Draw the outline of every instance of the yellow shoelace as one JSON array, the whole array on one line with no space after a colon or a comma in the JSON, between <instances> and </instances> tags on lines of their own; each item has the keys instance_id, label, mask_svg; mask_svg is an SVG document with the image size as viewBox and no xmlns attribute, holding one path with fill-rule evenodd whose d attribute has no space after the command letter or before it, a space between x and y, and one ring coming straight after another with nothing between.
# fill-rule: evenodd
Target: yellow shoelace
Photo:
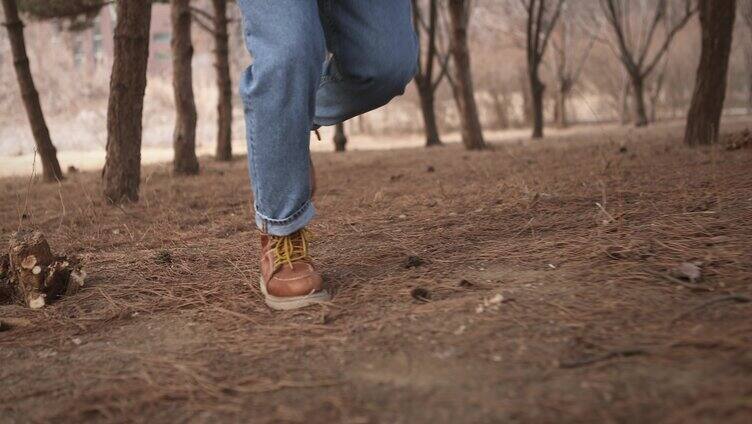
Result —
<instances>
[{"instance_id":1,"label":"yellow shoelace","mask_svg":"<svg viewBox=\"0 0 752 424\"><path fill-rule=\"evenodd\" d=\"M306 229L302 229L294 233L286 236L272 236L272 248L275 254L275 260L274 265L275 269L279 266L286 263L292 267L293 262L309 259L308 244L312 237L311 232Z\"/></svg>"}]
</instances>

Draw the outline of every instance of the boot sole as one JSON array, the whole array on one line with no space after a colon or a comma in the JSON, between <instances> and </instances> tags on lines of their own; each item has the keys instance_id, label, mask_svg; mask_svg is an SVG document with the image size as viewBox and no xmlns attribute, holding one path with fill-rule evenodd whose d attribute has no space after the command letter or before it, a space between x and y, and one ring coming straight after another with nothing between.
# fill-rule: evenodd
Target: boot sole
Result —
<instances>
[{"instance_id":1,"label":"boot sole","mask_svg":"<svg viewBox=\"0 0 752 424\"><path fill-rule=\"evenodd\" d=\"M290 297L279 297L269 294L267 290L266 283L261 276L259 280L261 290L265 298L265 303L271 308L275 310L291 310L298 309L312 305L330 301L332 296L325 290L309 294L309 295Z\"/></svg>"}]
</instances>

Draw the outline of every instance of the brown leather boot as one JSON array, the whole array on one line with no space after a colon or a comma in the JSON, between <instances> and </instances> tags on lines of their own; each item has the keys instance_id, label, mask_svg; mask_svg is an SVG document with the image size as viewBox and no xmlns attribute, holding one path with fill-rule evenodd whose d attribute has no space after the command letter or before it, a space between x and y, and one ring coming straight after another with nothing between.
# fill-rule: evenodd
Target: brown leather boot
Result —
<instances>
[{"instance_id":1,"label":"brown leather boot","mask_svg":"<svg viewBox=\"0 0 752 424\"><path fill-rule=\"evenodd\" d=\"M273 309L286 310L301 308L312 304L329 301L331 295L324 289L322 275L316 271L309 255L308 247L310 234L305 228L287 236L276 236L265 234L261 234L261 290L265 297L266 304Z\"/></svg>"}]
</instances>

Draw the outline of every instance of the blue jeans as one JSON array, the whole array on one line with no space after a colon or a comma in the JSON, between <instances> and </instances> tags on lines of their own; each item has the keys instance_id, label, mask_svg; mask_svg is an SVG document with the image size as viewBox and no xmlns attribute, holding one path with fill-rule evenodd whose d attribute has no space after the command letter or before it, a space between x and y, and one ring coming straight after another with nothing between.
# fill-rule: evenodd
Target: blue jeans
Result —
<instances>
[{"instance_id":1,"label":"blue jeans","mask_svg":"<svg viewBox=\"0 0 752 424\"><path fill-rule=\"evenodd\" d=\"M336 124L381 106L402 93L416 72L418 48L413 26L410 0L238 0L243 16L245 42L254 59L241 78L240 89L245 115L249 165L254 197L256 223L262 231L275 235L288 235L304 227L316 215L311 199L309 142L311 128ZM326 61L327 50L331 55Z\"/></svg>"}]
</instances>

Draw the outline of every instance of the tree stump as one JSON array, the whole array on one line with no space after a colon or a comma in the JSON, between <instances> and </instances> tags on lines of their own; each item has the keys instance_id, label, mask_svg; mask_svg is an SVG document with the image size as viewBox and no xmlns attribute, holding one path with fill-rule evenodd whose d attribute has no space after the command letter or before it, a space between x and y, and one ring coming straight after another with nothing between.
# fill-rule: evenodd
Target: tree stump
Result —
<instances>
[{"instance_id":1,"label":"tree stump","mask_svg":"<svg viewBox=\"0 0 752 424\"><path fill-rule=\"evenodd\" d=\"M7 291L11 301L23 304L33 309L38 309L64 295L74 294L84 284L85 274L77 257L54 256L49 245L42 233L38 231L20 230L11 236L8 255L0 259L0 291Z\"/></svg>"}]
</instances>

